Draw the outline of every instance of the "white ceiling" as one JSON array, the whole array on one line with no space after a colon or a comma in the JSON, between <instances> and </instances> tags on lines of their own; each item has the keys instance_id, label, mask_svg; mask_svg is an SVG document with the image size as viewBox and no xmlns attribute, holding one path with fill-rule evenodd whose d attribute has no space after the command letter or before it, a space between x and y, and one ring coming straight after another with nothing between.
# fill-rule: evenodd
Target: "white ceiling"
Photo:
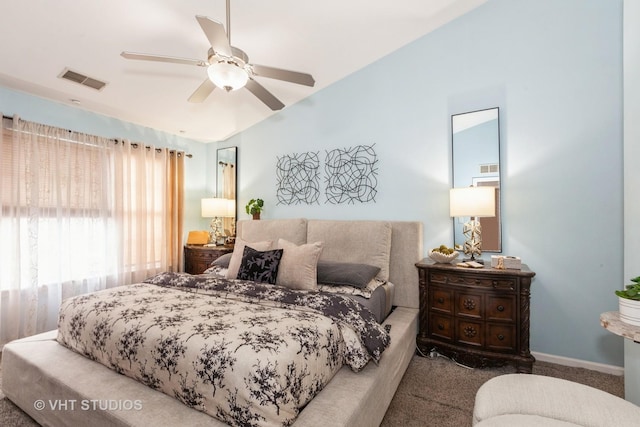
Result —
<instances>
[{"instance_id":1,"label":"white ceiling","mask_svg":"<svg viewBox=\"0 0 640 427\"><path fill-rule=\"evenodd\" d=\"M0 58L0 85L123 120L185 137L208 142L224 140L275 113L245 89L227 93L217 88L202 104L188 103L187 99L206 77L206 68L177 64L126 60L119 55L123 51L128 51L206 60L209 44L194 16L205 15L226 25L225 0L21 0L2 2L0 13ZM313 88L256 76L257 81L288 106L335 82L480 5L487 0L231 0L231 44L247 52L251 63L311 73L317 82ZM98 91L57 77L67 68L108 83L104 90Z\"/></svg>"}]
</instances>

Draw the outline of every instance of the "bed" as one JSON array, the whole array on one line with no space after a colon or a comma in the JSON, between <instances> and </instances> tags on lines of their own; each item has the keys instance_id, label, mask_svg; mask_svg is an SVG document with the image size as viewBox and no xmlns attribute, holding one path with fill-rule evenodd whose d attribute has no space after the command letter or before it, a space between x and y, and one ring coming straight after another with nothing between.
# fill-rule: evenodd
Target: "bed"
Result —
<instances>
[{"instance_id":1,"label":"bed","mask_svg":"<svg viewBox=\"0 0 640 427\"><path fill-rule=\"evenodd\" d=\"M392 302L376 302L379 307L392 307L381 326L388 332L389 341L377 363L369 361L364 368L340 367L330 380L296 416L293 426L321 426L330 420L333 426L366 426L379 425L414 352L418 313L418 280L415 263L423 257L422 224L418 222L376 221L348 221L287 219L282 220L238 221L238 240L250 246L255 242L283 240L294 245L305 245L322 240L320 262L347 262L379 265L381 277L387 277L392 286L384 291ZM216 426L225 424L205 413L192 409L170 395L157 391L61 345L58 341L63 329L15 341L4 347L2 360L3 388L5 395L41 424L55 426L69 425L122 426L171 425ZM199 283L209 283L206 278L199 278Z\"/></svg>"}]
</instances>

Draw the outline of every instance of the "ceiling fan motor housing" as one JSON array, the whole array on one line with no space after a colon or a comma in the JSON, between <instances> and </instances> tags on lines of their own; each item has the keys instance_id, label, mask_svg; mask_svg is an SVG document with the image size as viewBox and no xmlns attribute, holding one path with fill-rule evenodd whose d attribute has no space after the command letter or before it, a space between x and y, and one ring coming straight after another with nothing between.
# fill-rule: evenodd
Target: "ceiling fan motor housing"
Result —
<instances>
[{"instance_id":1,"label":"ceiling fan motor housing","mask_svg":"<svg viewBox=\"0 0 640 427\"><path fill-rule=\"evenodd\" d=\"M248 57L244 51L235 47L231 47L233 57L228 57L219 53L215 52L213 48L208 49L208 58L209 66L207 71L210 79L214 84L228 92L244 87L250 76L247 65Z\"/></svg>"}]
</instances>

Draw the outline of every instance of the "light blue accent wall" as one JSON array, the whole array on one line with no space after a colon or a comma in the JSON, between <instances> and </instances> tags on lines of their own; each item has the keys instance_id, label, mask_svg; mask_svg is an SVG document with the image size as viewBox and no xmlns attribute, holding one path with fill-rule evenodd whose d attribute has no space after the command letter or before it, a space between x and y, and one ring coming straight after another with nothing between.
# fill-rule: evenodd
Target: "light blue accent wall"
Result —
<instances>
[{"instance_id":1,"label":"light blue accent wall","mask_svg":"<svg viewBox=\"0 0 640 427\"><path fill-rule=\"evenodd\" d=\"M254 196L265 199L264 218L312 217L319 218L423 220L425 248L452 243L451 221L448 215L448 191L451 179L450 114L500 106L504 254L519 256L537 273L533 283L531 307L531 348L535 352L622 366L622 341L599 326L599 313L618 309L613 293L622 283L623 214L622 177L622 0L490 0L483 6L336 83L224 142L239 147L239 209ZM322 159L326 150L373 143L379 157L378 192L375 203L342 205L277 205L275 162L280 155L318 150Z\"/></svg>"},{"instance_id":2,"label":"light blue accent wall","mask_svg":"<svg viewBox=\"0 0 640 427\"><path fill-rule=\"evenodd\" d=\"M197 230L208 229L208 220L203 220L200 216L200 199L207 196L206 185L211 146L203 143L158 131L150 128L137 125L63 104L0 87L0 113L10 117L17 115L22 119L70 130L111 138L127 139L136 142L153 145L157 147L166 147L184 151L194 156L185 160L185 219L184 223L185 241L189 230Z\"/></svg>"}]
</instances>

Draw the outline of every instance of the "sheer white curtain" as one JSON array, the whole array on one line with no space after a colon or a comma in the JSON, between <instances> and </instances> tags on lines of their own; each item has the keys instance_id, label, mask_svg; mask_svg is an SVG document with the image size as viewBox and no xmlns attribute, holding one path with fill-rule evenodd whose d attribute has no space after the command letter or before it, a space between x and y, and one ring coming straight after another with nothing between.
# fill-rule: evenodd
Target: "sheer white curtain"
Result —
<instances>
[{"instance_id":1,"label":"sheer white curtain","mask_svg":"<svg viewBox=\"0 0 640 427\"><path fill-rule=\"evenodd\" d=\"M229 199L235 199L236 180L235 165L231 164L224 164L223 167L223 193L224 191L223 197Z\"/></svg>"},{"instance_id":2,"label":"sheer white curtain","mask_svg":"<svg viewBox=\"0 0 640 427\"><path fill-rule=\"evenodd\" d=\"M181 222L182 207L171 204L183 202L171 194L182 185L181 169L172 175L172 155L166 150L138 148L127 142L115 143L111 140L15 119L4 119L0 140L0 198L2 209L0 221L0 346L13 339L55 329L60 302L68 297L105 288L138 282L159 271L180 269L180 256L176 261L175 250L166 242L182 239ZM177 226L173 217L180 217Z\"/></svg>"},{"instance_id":3,"label":"sheer white curtain","mask_svg":"<svg viewBox=\"0 0 640 427\"><path fill-rule=\"evenodd\" d=\"M223 170L222 174L223 182L222 186L223 188L223 192L222 197L227 199L234 200L236 199L235 189L236 191L236 178L235 165L228 163L222 165ZM223 220L223 224L224 230L229 230L233 232L235 231L235 227L236 217L224 217Z\"/></svg>"}]
</instances>

